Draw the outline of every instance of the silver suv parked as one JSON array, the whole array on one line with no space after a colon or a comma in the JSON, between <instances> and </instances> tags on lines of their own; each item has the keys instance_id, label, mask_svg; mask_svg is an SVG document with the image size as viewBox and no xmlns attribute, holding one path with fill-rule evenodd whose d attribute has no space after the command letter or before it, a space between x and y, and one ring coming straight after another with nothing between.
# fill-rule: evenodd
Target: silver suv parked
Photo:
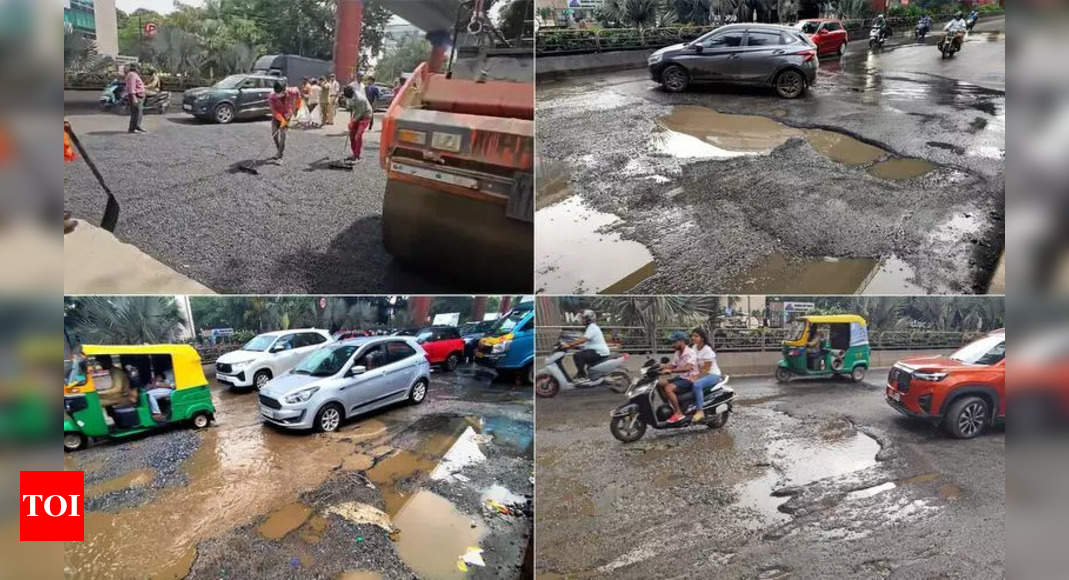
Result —
<instances>
[{"instance_id":1,"label":"silver suv parked","mask_svg":"<svg viewBox=\"0 0 1069 580\"><path fill-rule=\"evenodd\" d=\"M272 380L259 391L261 417L266 422L289 429L314 429L327 432L336 430L344 419L404 400L416 404L424 401L430 381L430 365L421 346L411 337L390 336L386 337L362 337L331 344L316 351L288 372Z\"/></svg>"}]
</instances>

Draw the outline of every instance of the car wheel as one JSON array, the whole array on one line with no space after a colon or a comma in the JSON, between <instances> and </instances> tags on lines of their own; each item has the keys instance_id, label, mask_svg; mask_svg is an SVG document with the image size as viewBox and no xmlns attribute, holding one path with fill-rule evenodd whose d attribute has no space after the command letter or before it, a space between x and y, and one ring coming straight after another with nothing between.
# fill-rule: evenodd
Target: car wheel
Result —
<instances>
[{"instance_id":1,"label":"car wheel","mask_svg":"<svg viewBox=\"0 0 1069 580\"><path fill-rule=\"evenodd\" d=\"M837 55L841 57L842 56L843 56L847 49L847 42L844 42L839 45L837 52Z\"/></svg>"},{"instance_id":2,"label":"car wheel","mask_svg":"<svg viewBox=\"0 0 1069 580\"><path fill-rule=\"evenodd\" d=\"M669 65L662 73L662 84L669 92L681 92L686 89L689 83L689 76L687 72L682 66L676 65Z\"/></svg>"},{"instance_id":3,"label":"car wheel","mask_svg":"<svg viewBox=\"0 0 1069 580\"><path fill-rule=\"evenodd\" d=\"M209 414L205 412L198 412L193 416L192 421L193 427L196 429L202 429L208 427L211 421L211 418Z\"/></svg>"},{"instance_id":4,"label":"car wheel","mask_svg":"<svg viewBox=\"0 0 1069 580\"><path fill-rule=\"evenodd\" d=\"M233 121L234 117L234 110L233 106L227 103L222 103L215 108L214 115L214 120L220 124L227 124Z\"/></svg>"},{"instance_id":5,"label":"car wheel","mask_svg":"<svg viewBox=\"0 0 1069 580\"><path fill-rule=\"evenodd\" d=\"M853 368L851 372L850 377L853 382L861 382L864 378L867 370L865 366L861 365L858 365Z\"/></svg>"},{"instance_id":6,"label":"car wheel","mask_svg":"<svg viewBox=\"0 0 1069 580\"><path fill-rule=\"evenodd\" d=\"M342 419L342 409L337 403L330 403L321 408L316 415L314 427L321 432L333 432L339 427Z\"/></svg>"},{"instance_id":7,"label":"car wheel","mask_svg":"<svg viewBox=\"0 0 1069 580\"><path fill-rule=\"evenodd\" d=\"M792 69L788 69L780 73L776 78L774 83L777 94L782 98L791 99L801 96L805 90L805 79L799 71Z\"/></svg>"},{"instance_id":8,"label":"car wheel","mask_svg":"<svg viewBox=\"0 0 1069 580\"><path fill-rule=\"evenodd\" d=\"M254 375L254 387L258 390L262 389L272 378L272 373L268 370L264 369L264 370L257 371Z\"/></svg>"},{"instance_id":9,"label":"car wheel","mask_svg":"<svg viewBox=\"0 0 1069 580\"><path fill-rule=\"evenodd\" d=\"M451 372L455 370L459 363L459 356L455 353L448 355L445 364L446 370Z\"/></svg>"},{"instance_id":10,"label":"car wheel","mask_svg":"<svg viewBox=\"0 0 1069 580\"><path fill-rule=\"evenodd\" d=\"M427 391L427 384L425 380L421 379L412 386L409 395L409 402L413 404L419 404L425 399Z\"/></svg>"},{"instance_id":11,"label":"car wheel","mask_svg":"<svg viewBox=\"0 0 1069 580\"><path fill-rule=\"evenodd\" d=\"M556 379L552 376L548 374L539 374L535 380L535 391L538 396L547 398L555 396L559 392L560 386Z\"/></svg>"},{"instance_id":12,"label":"car wheel","mask_svg":"<svg viewBox=\"0 0 1069 580\"><path fill-rule=\"evenodd\" d=\"M73 432L65 432L63 439L64 452L72 452L80 450L86 447L88 440L84 434Z\"/></svg>"},{"instance_id":13,"label":"car wheel","mask_svg":"<svg viewBox=\"0 0 1069 580\"><path fill-rule=\"evenodd\" d=\"M524 376L526 384L534 384L534 372L533 363L526 366L524 373Z\"/></svg>"},{"instance_id":14,"label":"car wheel","mask_svg":"<svg viewBox=\"0 0 1069 580\"><path fill-rule=\"evenodd\" d=\"M777 382L784 383L789 382L791 378L791 372L783 367L777 367L775 373L775 377Z\"/></svg>"},{"instance_id":15,"label":"car wheel","mask_svg":"<svg viewBox=\"0 0 1069 580\"><path fill-rule=\"evenodd\" d=\"M972 396L964 396L954 401L951 405L945 418L945 428L952 436L962 439L972 438L982 433L987 424L989 411L987 402L983 398Z\"/></svg>"}]
</instances>

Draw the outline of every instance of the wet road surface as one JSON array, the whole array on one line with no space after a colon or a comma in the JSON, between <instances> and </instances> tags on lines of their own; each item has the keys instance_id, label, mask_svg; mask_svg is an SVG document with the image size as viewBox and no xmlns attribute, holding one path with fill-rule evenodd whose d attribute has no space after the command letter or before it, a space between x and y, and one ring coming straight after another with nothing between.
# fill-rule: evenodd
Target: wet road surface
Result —
<instances>
[{"instance_id":1,"label":"wet road surface","mask_svg":"<svg viewBox=\"0 0 1069 580\"><path fill-rule=\"evenodd\" d=\"M339 122L330 129L312 131L292 130L288 133L284 165L259 164L257 176L236 170L238 162L261 161L275 155L269 120L240 120L225 126L200 121L185 113L146 114L143 125L150 134L133 136L126 134L127 118L115 114L87 111L85 91L66 95L72 102L66 115L122 207L116 237L135 246L175 270L221 293L379 293L403 289L408 292L476 291L452 278L416 272L394 261L381 244L381 216L386 180L378 161L379 124L365 139L365 153L352 172L326 168L326 163L349 155L345 123ZM105 196L85 163L79 162L64 165L64 206L76 217L98 223L104 211ZM177 103L181 93L175 93L171 103Z\"/></svg>"},{"instance_id":2,"label":"wet road surface","mask_svg":"<svg viewBox=\"0 0 1069 580\"><path fill-rule=\"evenodd\" d=\"M699 87L673 95L654 85L645 70L580 75L568 80L538 84L538 130L541 157L555 179L540 179L535 227L552 234L536 236L538 290L547 292L604 291L626 277L629 291L659 293L734 291L774 292L983 293L1003 244L1005 125L1004 20L981 23L956 58L943 60L934 45L907 42L874 54L855 41L842 59L823 57L816 86L803 98L786 101L761 88ZM579 239L587 249L582 261L567 259Z\"/></svg>"},{"instance_id":3,"label":"wet road surface","mask_svg":"<svg viewBox=\"0 0 1069 580\"><path fill-rule=\"evenodd\" d=\"M953 440L931 426L903 418L884 402L881 380L886 371L874 370L866 381L796 381L783 386L763 377L732 380L740 402L727 424L716 431L703 427L648 432L640 441L624 445L611 436L608 412L624 400L608 391L569 391L551 399L538 399L536 562L538 578L709 578L1004 578L1004 432L1000 429L968 441Z\"/></svg>"},{"instance_id":4,"label":"wet road surface","mask_svg":"<svg viewBox=\"0 0 1069 580\"><path fill-rule=\"evenodd\" d=\"M261 424L255 392L234 391L213 382L216 423L201 432L183 427L118 443L104 443L65 457L67 468L86 471L86 541L68 544L65 554L65 575L74 578L362 578L410 578L519 577L532 526L528 501L533 492L533 438L531 390L461 368L454 374L434 373L426 401L418 406L399 405L350 420L333 434L292 433ZM483 566L471 565L469 575L458 570L457 560L470 548L482 549ZM453 541L426 542L431 531ZM490 508L489 499L507 508L506 513Z\"/></svg>"}]
</instances>

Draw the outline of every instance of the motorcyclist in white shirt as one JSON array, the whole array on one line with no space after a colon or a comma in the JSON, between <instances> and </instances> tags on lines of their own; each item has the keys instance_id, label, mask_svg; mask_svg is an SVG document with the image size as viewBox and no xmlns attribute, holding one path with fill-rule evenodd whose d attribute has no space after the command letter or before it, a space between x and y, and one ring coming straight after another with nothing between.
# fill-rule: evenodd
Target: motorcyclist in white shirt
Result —
<instances>
[{"instance_id":1,"label":"motorcyclist in white shirt","mask_svg":"<svg viewBox=\"0 0 1069 580\"><path fill-rule=\"evenodd\" d=\"M961 11L957 11L952 19L945 25L944 30L946 34L943 41L950 40L956 43L956 49L960 50L962 40L959 34L965 34L967 26Z\"/></svg>"}]
</instances>

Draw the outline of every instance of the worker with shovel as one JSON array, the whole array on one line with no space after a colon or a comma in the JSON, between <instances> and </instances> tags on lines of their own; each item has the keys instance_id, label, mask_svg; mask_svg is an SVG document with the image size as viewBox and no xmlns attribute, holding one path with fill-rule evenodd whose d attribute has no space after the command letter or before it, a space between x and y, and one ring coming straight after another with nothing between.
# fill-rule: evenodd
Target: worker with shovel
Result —
<instances>
[{"instance_id":1,"label":"worker with shovel","mask_svg":"<svg viewBox=\"0 0 1069 580\"><path fill-rule=\"evenodd\" d=\"M363 135L370 125L373 113L372 107L362 90L354 90L353 85L348 85L343 88L343 93L346 99L346 108L350 114L350 120L348 126L349 137L352 154L347 160L358 160L361 156L363 140Z\"/></svg>"},{"instance_id":2,"label":"worker with shovel","mask_svg":"<svg viewBox=\"0 0 1069 580\"><path fill-rule=\"evenodd\" d=\"M296 86L289 90L279 81L274 81L273 92L268 99L272 115L272 134L277 150L277 155L273 158L281 163L284 153L287 129L296 108L300 93Z\"/></svg>"}]
</instances>

